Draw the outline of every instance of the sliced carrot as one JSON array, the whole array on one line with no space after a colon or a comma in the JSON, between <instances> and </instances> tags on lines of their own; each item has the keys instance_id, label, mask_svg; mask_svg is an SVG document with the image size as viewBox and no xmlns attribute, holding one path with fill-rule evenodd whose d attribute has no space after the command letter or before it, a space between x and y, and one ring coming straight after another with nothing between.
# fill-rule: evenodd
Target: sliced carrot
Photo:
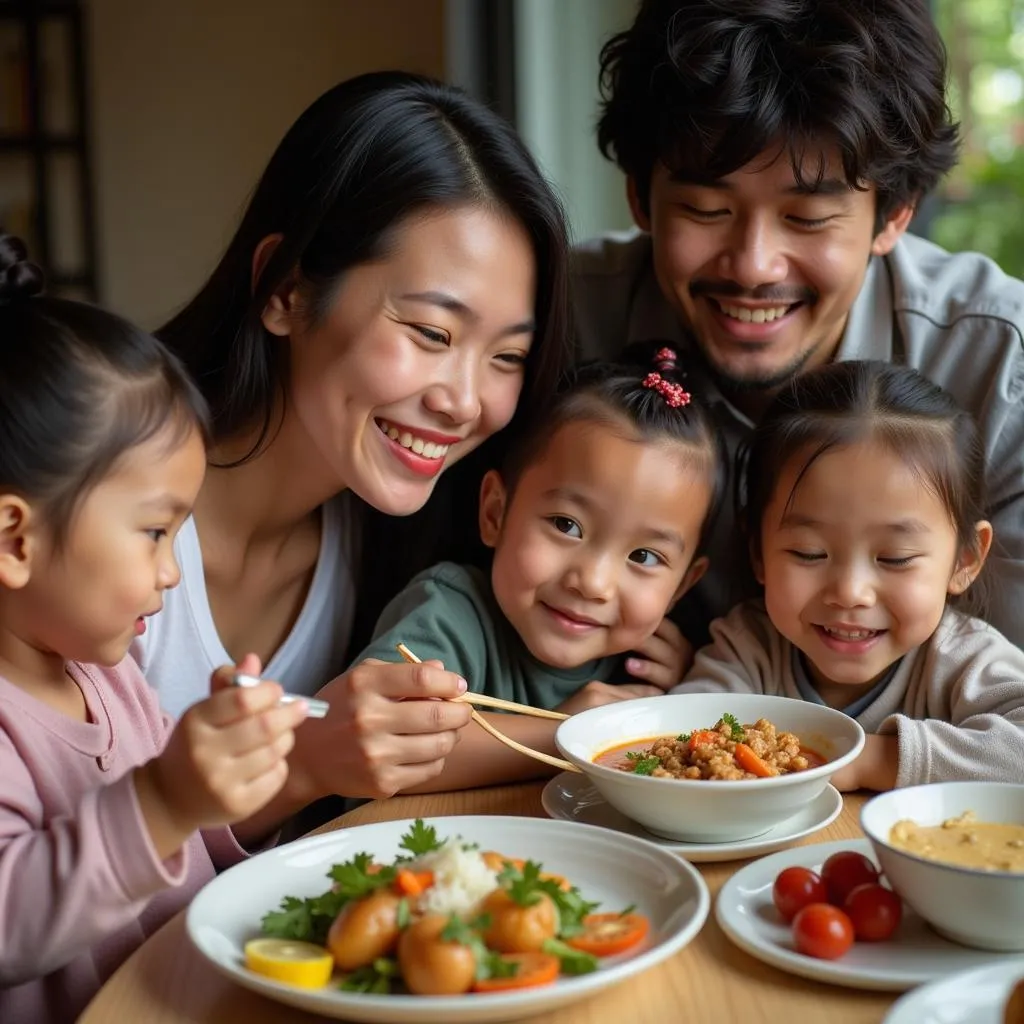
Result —
<instances>
[{"instance_id":1,"label":"sliced carrot","mask_svg":"<svg viewBox=\"0 0 1024 1024\"><path fill-rule=\"evenodd\" d=\"M689 749L692 750L699 746L710 745L717 745L719 734L713 730L699 730L692 733L688 745Z\"/></svg>"},{"instance_id":2,"label":"sliced carrot","mask_svg":"<svg viewBox=\"0 0 1024 1024\"><path fill-rule=\"evenodd\" d=\"M480 854L486 866L492 870L500 872L506 865L510 864L520 870L524 867L525 862L521 859L508 857L495 851L487 851Z\"/></svg>"},{"instance_id":3,"label":"sliced carrot","mask_svg":"<svg viewBox=\"0 0 1024 1024\"><path fill-rule=\"evenodd\" d=\"M735 749L735 758L741 768L759 777L773 777L775 773L746 743L737 743Z\"/></svg>"},{"instance_id":4,"label":"sliced carrot","mask_svg":"<svg viewBox=\"0 0 1024 1024\"><path fill-rule=\"evenodd\" d=\"M477 992L493 992L552 984L558 977L560 970L560 960L555 956L539 952L503 954L500 959L504 962L517 964L517 968L514 974L477 980L472 989Z\"/></svg>"},{"instance_id":5,"label":"sliced carrot","mask_svg":"<svg viewBox=\"0 0 1024 1024\"><path fill-rule=\"evenodd\" d=\"M397 891L405 896L416 896L434 884L434 878L433 871L414 871L407 869L400 869L396 875L394 884Z\"/></svg>"},{"instance_id":6,"label":"sliced carrot","mask_svg":"<svg viewBox=\"0 0 1024 1024\"><path fill-rule=\"evenodd\" d=\"M587 915L583 918L582 923L584 931L563 941L571 947L598 956L609 956L623 951L642 941L649 931L649 921L645 916L637 913L603 913Z\"/></svg>"}]
</instances>

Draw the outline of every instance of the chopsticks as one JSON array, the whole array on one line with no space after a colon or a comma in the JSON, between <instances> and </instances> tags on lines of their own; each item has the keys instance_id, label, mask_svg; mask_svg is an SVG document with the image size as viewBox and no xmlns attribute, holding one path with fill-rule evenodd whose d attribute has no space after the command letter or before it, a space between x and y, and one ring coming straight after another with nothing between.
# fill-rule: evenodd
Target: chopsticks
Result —
<instances>
[{"instance_id":1,"label":"chopsticks","mask_svg":"<svg viewBox=\"0 0 1024 1024\"><path fill-rule=\"evenodd\" d=\"M528 747L503 734L473 708L472 713L472 720L497 740L519 753L560 769L579 773L580 769L568 761ZM480 694L468 692L453 700L487 707L503 709L536 717L563 720L570 716L560 713L537 708ZM405 644L399 643L396 648L404 660L410 663L418 664L422 662Z\"/></svg>"}]
</instances>

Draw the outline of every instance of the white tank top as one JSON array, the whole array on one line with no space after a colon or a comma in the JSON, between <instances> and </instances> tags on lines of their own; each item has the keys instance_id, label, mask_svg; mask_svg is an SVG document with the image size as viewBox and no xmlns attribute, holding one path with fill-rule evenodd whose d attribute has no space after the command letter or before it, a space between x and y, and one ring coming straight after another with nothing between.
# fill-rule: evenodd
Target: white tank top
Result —
<instances>
[{"instance_id":1,"label":"white tank top","mask_svg":"<svg viewBox=\"0 0 1024 1024\"><path fill-rule=\"evenodd\" d=\"M351 633L354 605L357 538L357 518L351 496L346 492L323 506L320 551L308 595L293 628L263 670L263 676L279 681L288 691L311 695L345 670L344 660ZM165 592L162 612L147 621L147 631L133 643L131 651L151 686L157 691L161 706L175 718L209 693L210 677L215 668L233 662L218 635L208 600L200 546L194 520L190 517L179 531L174 547L181 571L181 581L177 588Z\"/></svg>"}]
</instances>

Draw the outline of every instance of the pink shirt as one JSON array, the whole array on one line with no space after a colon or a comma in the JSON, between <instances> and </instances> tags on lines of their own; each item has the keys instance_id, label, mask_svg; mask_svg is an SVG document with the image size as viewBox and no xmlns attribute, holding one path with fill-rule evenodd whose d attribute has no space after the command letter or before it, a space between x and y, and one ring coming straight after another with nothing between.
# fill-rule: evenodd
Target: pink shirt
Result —
<instances>
[{"instance_id":1,"label":"pink shirt","mask_svg":"<svg viewBox=\"0 0 1024 1024\"><path fill-rule=\"evenodd\" d=\"M227 828L194 835L171 859L159 860L145 828L129 771L160 753L172 726L133 660L127 657L113 669L69 663L68 670L84 695L90 721L75 721L48 707L0 676L0 1020L5 1024L64 1024L75 1020L99 987L135 948L186 904L217 868L228 866L246 856Z\"/></svg>"}]
</instances>

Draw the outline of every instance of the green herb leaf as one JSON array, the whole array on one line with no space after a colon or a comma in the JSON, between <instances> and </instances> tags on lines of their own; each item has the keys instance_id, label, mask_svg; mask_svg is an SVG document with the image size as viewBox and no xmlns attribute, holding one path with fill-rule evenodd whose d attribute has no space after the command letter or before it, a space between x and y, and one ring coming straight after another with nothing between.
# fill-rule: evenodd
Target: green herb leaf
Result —
<instances>
[{"instance_id":1,"label":"green herb leaf","mask_svg":"<svg viewBox=\"0 0 1024 1024\"><path fill-rule=\"evenodd\" d=\"M415 857L421 856L441 848L442 843L437 836L436 829L432 826L426 826L421 819L417 818L411 827L409 832L402 836L399 844L400 848L406 849Z\"/></svg>"},{"instance_id":2,"label":"green herb leaf","mask_svg":"<svg viewBox=\"0 0 1024 1024\"><path fill-rule=\"evenodd\" d=\"M408 927L411 919L411 914L408 900L403 897L396 906L396 923L399 929L403 930Z\"/></svg>"},{"instance_id":3,"label":"green herb leaf","mask_svg":"<svg viewBox=\"0 0 1024 1024\"><path fill-rule=\"evenodd\" d=\"M633 912L636 908L636 904L629 904L626 908L619 912L619 917L624 917L628 915Z\"/></svg>"},{"instance_id":4,"label":"green herb leaf","mask_svg":"<svg viewBox=\"0 0 1024 1024\"><path fill-rule=\"evenodd\" d=\"M562 889L558 883L552 879L540 880L537 887L549 896L555 904L559 917L559 937L568 938L583 932L583 918L594 911L601 905L597 902L591 902L583 899L577 886L566 890Z\"/></svg>"},{"instance_id":5,"label":"green herb leaf","mask_svg":"<svg viewBox=\"0 0 1024 1024\"><path fill-rule=\"evenodd\" d=\"M557 939L546 939L541 946L542 952L558 957L562 973L569 975L580 975L596 971L599 965L597 957L592 954L577 950Z\"/></svg>"},{"instance_id":6,"label":"green herb leaf","mask_svg":"<svg viewBox=\"0 0 1024 1024\"><path fill-rule=\"evenodd\" d=\"M661 765L660 757L652 755L633 762L631 770L635 775L651 775L653 771Z\"/></svg>"},{"instance_id":7,"label":"green herb leaf","mask_svg":"<svg viewBox=\"0 0 1024 1024\"><path fill-rule=\"evenodd\" d=\"M530 906L536 904L540 899L544 886L540 879L541 867L539 863L527 860L521 870L510 862L506 862L505 866L498 876L498 881L506 890L513 901L521 906Z\"/></svg>"},{"instance_id":8,"label":"green herb leaf","mask_svg":"<svg viewBox=\"0 0 1024 1024\"><path fill-rule=\"evenodd\" d=\"M485 947L485 955L483 959L478 961L478 966L476 976L477 981L489 978L499 978L515 976L518 972L521 965L516 961L507 959L501 954Z\"/></svg>"},{"instance_id":9,"label":"green herb leaf","mask_svg":"<svg viewBox=\"0 0 1024 1024\"><path fill-rule=\"evenodd\" d=\"M348 900L344 894L330 890L320 895L305 899L288 896L281 901L281 910L266 913L261 922L262 934L272 937L312 942L321 945L325 943L330 926Z\"/></svg>"},{"instance_id":10,"label":"green herb leaf","mask_svg":"<svg viewBox=\"0 0 1024 1024\"><path fill-rule=\"evenodd\" d=\"M724 713L721 717L721 721L731 728L731 739L736 742L742 742L745 736L745 730L736 717L728 713Z\"/></svg>"},{"instance_id":11,"label":"green herb leaf","mask_svg":"<svg viewBox=\"0 0 1024 1024\"><path fill-rule=\"evenodd\" d=\"M373 863L371 855L367 853L358 853L352 860L333 866L327 874L334 881L337 894L342 896L344 901L355 899L392 884L396 873L393 867L387 866L374 873L370 873L369 869Z\"/></svg>"},{"instance_id":12,"label":"green herb leaf","mask_svg":"<svg viewBox=\"0 0 1024 1024\"><path fill-rule=\"evenodd\" d=\"M691 740L692 733L682 733L676 736L676 741L683 743L687 743Z\"/></svg>"},{"instance_id":13,"label":"green herb leaf","mask_svg":"<svg viewBox=\"0 0 1024 1024\"><path fill-rule=\"evenodd\" d=\"M399 978L399 968L396 961L385 958L378 958L370 964L358 969L347 976L339 986L341 990L362 993L387 994L391 992L392 980Z\"/></svg>"},{"instance_id":14,"label":"green herb leaf","mask_svg":"<svg viewBox=\"0 0 1024 1024\"><path fill-rule=\"evenodd\" d=\"M479 931L487 926L489 919L485 914L470 923L452 913L439 937L442 941L456 943L469 947L476 961L476 976L478 980L492 976L491 972L492 968L491 960L495 954L485 946Z\"/></svg>"}]
</instances>

